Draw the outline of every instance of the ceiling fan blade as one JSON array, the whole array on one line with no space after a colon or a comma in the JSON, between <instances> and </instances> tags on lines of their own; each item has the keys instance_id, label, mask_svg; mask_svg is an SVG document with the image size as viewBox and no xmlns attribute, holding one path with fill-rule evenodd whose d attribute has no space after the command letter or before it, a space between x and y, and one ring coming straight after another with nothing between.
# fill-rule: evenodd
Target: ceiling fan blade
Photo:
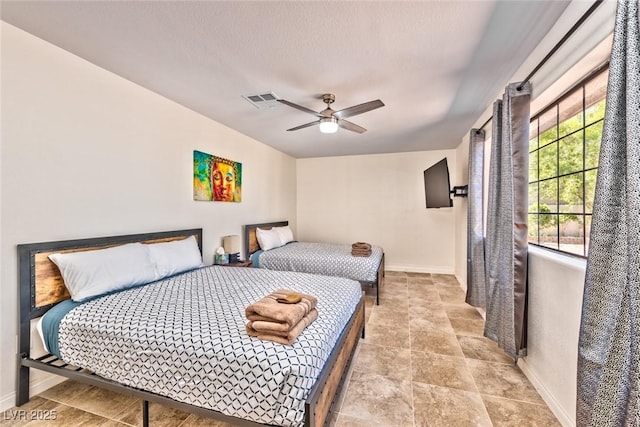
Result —
<instances>
[{"instance_id":1,"label":"ceiling fan blade","mask_svg":"<svg viewBox=\"0 0 640 427\"><path fill-rule=\"evenodd\" d=\"M317 125L321 122L319 121L320 120L304 124L293 128L287 129L287 131L293 131L301 129L315 125Z\"/></svg>"},{"instance_id":2,"label":"ceiling fan blade","mask_svg":"<svg viewBox=\"0 0 640 427\"><path fill-rule=\"evenodd\" d=\"M320 118L325 116L321 114L308 108L299 105L285 100L283 99L278 99L277 101L284 104L296 109L313 115Z\"/></svg>"},{"instance_id":3,"label":"ceiling fan blade","mask_svg":"<svg viewBox=\"0 0 640 427\"><path fill-rule=\"evenodd\" d=\"M364 113L384 106L385 105L380 99L372 101L346 108L335 112L333 115L340 119L349 117Z\"/></svg>"},{"instance_id":4,"label":"ceiling fan blade","mask_svg":"<svg viewBox=\"0 0 640 427\"><path fill-rule=\"evenodd\" d=\"M367 131L366 129L349 121L343 119L339 119L338 121L338 125L342 128L346 129L347 130L359 133L363 133Z\"/></svg>"}]
</instances>

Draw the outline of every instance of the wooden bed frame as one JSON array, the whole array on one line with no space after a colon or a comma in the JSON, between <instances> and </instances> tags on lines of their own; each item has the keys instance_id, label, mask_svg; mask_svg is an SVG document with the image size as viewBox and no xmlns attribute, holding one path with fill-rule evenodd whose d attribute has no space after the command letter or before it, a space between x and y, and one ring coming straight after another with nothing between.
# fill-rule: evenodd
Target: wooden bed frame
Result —
<instances>
[{"instance_id":1,"label":"wooden bed frame","mask_svg":"<svg viewBox=\"0 0 640 427\"><path fill-rule=\"evenodd\" d=\"M268 230L274 227L280 227L288 225L288 221L280 221L276 222L269 222L267 223L244 225L244 250L245 260L249 260L251 255L260 249L256 234L256 229L258 228ZM385 274L384 266L385 258L384 253L383 253L377 272L375 281L360 281L361 284L366 286L375 287L376 291L376 305L379 305L379 289L383 282Z\"/></svg>"},{"instance_id":2,"label":"wooden bed frame","mask_svg":"<svg viewBox=\"0 0 640 427\"><path fill-rule=\"evenodd\" d=\"M57 267L47 257L54 252L72 252L99 249L134 242L155 243L182 239L194 235L197 239L202 254L202 229L190 229L173 231L40 243L18 245L19 263L19 324L16 387L16 405L20 406L29 401L29 378L30 368L38 369L84 383L103 388L142 400L143 425L147 427L149 422L149 402L154 402L188 412L243 426L257 426L262 424L226 415L219 412L180 402L161 395L127 386L101 377L85 369L67 364L56 356L49 354L36 358L30 357L31 333L31 320L41 316L56 304L70 298ZM305 426L311 427L322 426L327 422L334 399L341 388L360 336L364 337L364 304L362 298L343 331L305 402Z\"/></svg>"}]
</instances>

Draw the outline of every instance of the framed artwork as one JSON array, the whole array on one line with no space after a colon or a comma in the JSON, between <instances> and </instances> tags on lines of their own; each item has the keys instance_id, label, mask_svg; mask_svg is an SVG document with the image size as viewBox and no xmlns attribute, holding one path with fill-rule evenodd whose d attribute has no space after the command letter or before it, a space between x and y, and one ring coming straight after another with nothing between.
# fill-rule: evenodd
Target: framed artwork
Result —
<instances>
[{"instance_id":1,"label":"framed artwork","mask_svg":"<svg viewBox=\"0 0 640 427\"><path fill-rule=\"evenodd\" d=\"M234 202L241 202L242 172L242 164L232 160L226 159L202 152L194 150L193 155L193 192L194 200Z\"/></svg>"}]
</instances>

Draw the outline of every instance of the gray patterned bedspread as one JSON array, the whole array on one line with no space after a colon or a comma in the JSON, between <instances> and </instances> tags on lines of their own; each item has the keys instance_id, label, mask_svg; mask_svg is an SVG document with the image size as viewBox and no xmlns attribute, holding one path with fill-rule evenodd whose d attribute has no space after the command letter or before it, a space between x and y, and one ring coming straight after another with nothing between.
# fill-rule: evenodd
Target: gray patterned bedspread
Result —
<instances>
[{"instance_id":1,"label":"gray patterned bedspread","mask_svg":"<svg viewBox=\"0 0 640 427\"><path fill-rule=\"evenodd\" d=\"M59 331L60 352L65 362L89 369L101 376L131 386L167 396L175 400L218 411L225 414L262 423L290 426L303 425L304 401L361 297L360 285L356 281L289 272L274 272L269 270L213 266L200 269L137 288L102 297L74 308L62 319ZM319 316L290 347L249 337L245 330L244 308L277 288L288 288L317 296Z\"/></svg>"},{"instance_id":2,"label":"gray patterned bedspread","mask_svg":"<svg viewBox=\"0 0 640 427\"><path fill-rule=\"evenodd\" d=\"M266 251L262 251L259 256L259 266L266 269L282 271L293 271L320 274L329 276L344 277L359 281L375 282L377 278L377 271L383 255L383 249L378 246L372 246L372 254L368 257L356 257L351 255L351 244L341 244L306 242L292 242L283 246Z\"/></svg>"}]
</instances>

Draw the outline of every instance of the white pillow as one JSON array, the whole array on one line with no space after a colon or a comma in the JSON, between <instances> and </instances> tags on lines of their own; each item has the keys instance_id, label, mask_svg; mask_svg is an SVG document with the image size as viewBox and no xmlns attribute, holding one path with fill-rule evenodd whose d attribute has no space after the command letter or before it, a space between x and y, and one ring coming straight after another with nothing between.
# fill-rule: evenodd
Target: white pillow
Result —
<instances>
[{"instance_id":1,"label":"white pillow","mask_svg":"<svg viewBox=\"0 0 640 427\"><path fill-rule=\"evenodd\" d=\"M151 259L148 247L140 243L132 243L109 248L81 252L49 254L49 259L58 266L65 284L69 291L73 300L78 302L115 291L151 282L156 280L156 273L154 264Z\"/></svg>"},{"instance_id":2,"label":"white pillow","mask_svg":"<svg viewBox=\"0 0 640 427\"><path fill-rule=\"evenodd\" d=\"M159 279L166 277L185 271L197 268L203 266L201 254L195 236L190 237L180 240L145 245L149 248L151 260L156 265L156 278Z\"/></svg>"},{"instance_id":3,"label":"white pillow","mask_svg":"<svg viewBox=\"0 0 640 427\"><path fill-rule=\"evenodd\" d=\"M288 225L287 226L277 227L275 227L275 229L279 235L280 240L282 245L283 245L290 242L294 240L293 232L292 231Z\"/></svg>"},{"instance_id":4,"label":"white pillow","mask_svg":"<svg viewBox=\"0 0 640 427\"><path fill-rule=\"evenodd\" d=\"M282 246L280 235L274 228L267 230L256 228L256 237L261 249L263 250L267 250L275 248Z\"/></svg>"}]
</instances>

